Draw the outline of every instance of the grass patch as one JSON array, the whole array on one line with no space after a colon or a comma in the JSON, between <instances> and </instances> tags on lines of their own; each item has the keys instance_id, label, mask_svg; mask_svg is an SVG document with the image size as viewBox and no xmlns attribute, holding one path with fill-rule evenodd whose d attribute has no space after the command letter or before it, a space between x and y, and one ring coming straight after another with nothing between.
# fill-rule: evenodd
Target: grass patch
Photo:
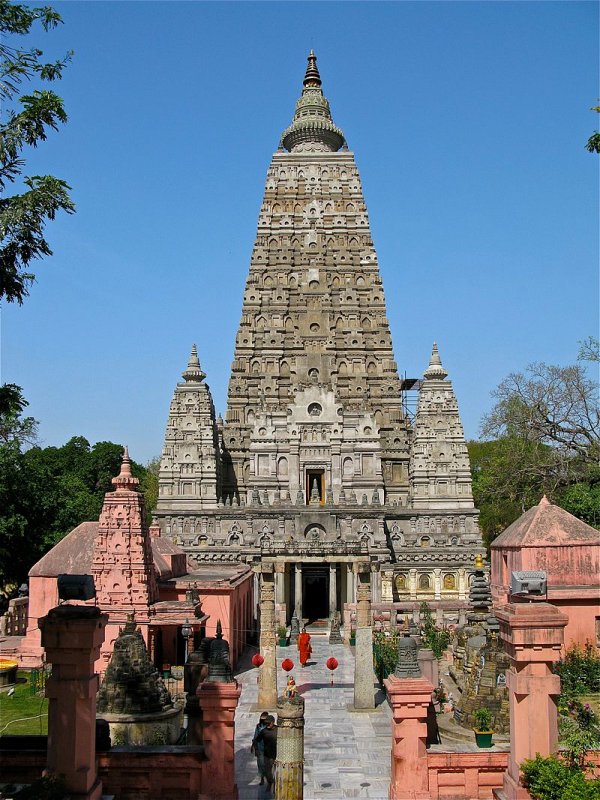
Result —
<instances>
[{"instance_id":1,"label":"grass patch","mask_svg":"<svg viewBox=\"0 0 600 800\"><path fill-rule=\"evenodd\" d=\"M26 671L18 671L18 682L14 687L14 693L10 698L6 690L0 692L0 735L34 735L47 734L47 724L48 702L42 693L32 693L32 687L30 681L30 673Z\"/></svg>"}]
</instances>

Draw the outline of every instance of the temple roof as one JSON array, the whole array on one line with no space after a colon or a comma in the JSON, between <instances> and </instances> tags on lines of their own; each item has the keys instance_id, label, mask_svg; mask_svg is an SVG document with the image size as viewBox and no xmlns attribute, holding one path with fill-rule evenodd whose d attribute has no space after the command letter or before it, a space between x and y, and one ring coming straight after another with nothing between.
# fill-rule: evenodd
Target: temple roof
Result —
<instances>
[{"instance_id":1,"label":"temple roof","mask_svg":"<svg viewBox=\"0 0 600 800\"><path fill-rule=\"evenodd\" d=\"M293 122L282 134L281 145L289 151L324 151L335 152L346 144L344 134L333 122L331 115L329 103L322 93L320 74L316 64L317 58L311 49L308 58L308 63L303 83L302 95L297 102Z\"/></svg>"},{"instance_id":2,"label":"temple roof","mask_svg":"<svg viewBox=\"0 0 600 800\"><path fill-rule=\"evenodd\" d=\"M550 547L586 544L597 545L600 539L600 532L577 518L560 507L549 502L545 495L538 505L533 506L514 522L491 543L492 550L504 547Z\"/></svg>"},{"instance_id":3,"label":"temple roof","mask_svg":"<svg viewBox=\"0 0 600 800\"><path fill-rule=\"evenodd\" d=\"M94 545L98 532L99 522L83 522L60 541L32 567L29 573L29 577L55 577L60 574L92 574ZM154 565L157 573L157 578L173 577L168 558L172 555L186 554L170 541L161 537L152 537L151 542Z\"/></svg>"}]
</instances>

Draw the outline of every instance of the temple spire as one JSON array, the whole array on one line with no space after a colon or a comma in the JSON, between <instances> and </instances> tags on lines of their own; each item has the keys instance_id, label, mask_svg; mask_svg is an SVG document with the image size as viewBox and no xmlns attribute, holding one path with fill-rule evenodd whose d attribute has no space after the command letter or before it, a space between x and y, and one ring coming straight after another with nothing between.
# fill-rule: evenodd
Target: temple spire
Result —
<instances>
[{"instance_id":1,"label":"temple spire","mask_svg":"<svg viewBox=\"0 0 600 800\"><path fill-rule=\"evenodd\" d=\"M425 370L424 375L425 379L433 379L442 380L447 377L448 373L443 367L436 343L434 341L428 368Z\"/></svg>"},{"instance_id":2,"label":"temple spire","mask_svg":"<svg viewBox=\"0 0 600 800\"><path fill-rule=\"evenodd\" d=\"M182 374L182 376L186 382L202 382L207 375L202 371L199 360L196 345L193 344L190 356L186 370Z\"/></svg>"}]
</instances>

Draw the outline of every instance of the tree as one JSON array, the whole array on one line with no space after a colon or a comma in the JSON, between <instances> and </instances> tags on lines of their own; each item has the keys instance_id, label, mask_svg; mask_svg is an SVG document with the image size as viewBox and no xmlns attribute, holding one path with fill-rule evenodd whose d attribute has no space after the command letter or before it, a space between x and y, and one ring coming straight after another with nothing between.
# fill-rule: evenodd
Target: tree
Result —
<instances>
[{"instance_id":1,"label":"tree","mask_svg":"<svg viewBox=\"0 0 600 800\"><path fill-rule=\"evenodd\" d=\"M487 545L522 513L540 500L542 494L591 525L600 525L600 470L598 466L600 451L600 425L596 383L589 379L582 364L563 367L537 363L531 365L522 373L513 373L505 379L494 393L497 403L483 421L482 432L488 440L468 443L471 464L475 504L481 511L480 521L484 539ZM595 361L598 357L598 341L592 336L580 343L579 361Z\"/></svg>"},{"instance_id":2,"label":"tree","mask_svg":"<svg viewBox=\"0 0 600 800\"><path fill-rule=\"evenodd\" d=\"M8 36L22 36L29 33L38 21L46 32L61 23L61 16L49 6L33 8L0 0L0 100L4 108L5 120L0 126L0 191L5 192L7 184L20 180L26 191L0 199L0 299L22 304L35 277L29 270L31 260L53 254L44 235L46 221L54 219L58 211L74 212L75 207L69 196L69 187L66 182L51 175L22 176L25 161L22 154L26 147L37 147L39 143L46 140L50 129L58 130L58 126L68 121L62 99L54 92L47 89L34 89L31 93L18 96L21 84L34 79L50 82L60 79L64 68L73 56L71 51L55 62L43 62L43 52L37 48L23 49L8 43Z\"/></svg>"},{"instance_id":3,"label":"tree","mask_svg":"<svg viewBox=\"0 0 600 800\"><path fill-rule=\"evenodd\" d=\"M21 445L25 443L32 443L36 440L37 422L33 417L21 417L22 413L29 403L24 398L21 388L14 384L5 384L0 387L0 443L5 445L15 440Z\"/></svg>"},{"instance_id":4,"label":"tree","mask_svg":"<svg viewBox=\"0 0 600 800\"><path fill-rule=\"evenodd\" d=\"M123 454L123 446L110 442L99 442L92 446L85 437L74 437L62 447L45 447L33 446L25 449L21 438L16 434L25 424L17 411L12 418L12 427L0 416L0 430L6 430L5 440L0 440L0 589L6 591L24 581L31 566L60 539L82 522L98 520L106 492L115 490L111 480L119 473ZM147 469L132 461L132 472L140 481L142 491L146 481ZM12 400L23 409L26 405L20 392L11 394Z\"/></svg>"},{"instance_id":5,"label":"tree","mask_svg":"<svg viewBox=\"0 0 600 800\"><path fill-rule=\"evenodd\" d=\"M483 420L482 431L484 436L512 438L538 446L548 446L543 452L542 469L560 473L560 480L566 484L583 467L597 464L600 453L600 414L596 384L588 378L583 367L579 364L563 367L538 362L529 365L524 373L511 373L494 392L497 402L491 412Z\"/></svg>"},{"instance_id":6,"label":"tree","mask_svg":"<svg viewBox=\"0 0 600 800\"><path fill-rule=\"evenodd\" d=\"M589 152L596 153L600 153L600 132L596 131L591 135L586 144L586 148ZM590 109L600 114L600 106L595 106Z\"/></svg>"}]
</instances>

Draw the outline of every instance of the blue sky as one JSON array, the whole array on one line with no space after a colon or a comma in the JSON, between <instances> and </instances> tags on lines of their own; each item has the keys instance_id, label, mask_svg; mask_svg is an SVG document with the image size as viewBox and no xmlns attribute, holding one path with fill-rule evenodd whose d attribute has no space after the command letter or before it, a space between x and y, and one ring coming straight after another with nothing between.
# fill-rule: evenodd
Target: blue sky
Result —
<instances>
[{"instance_id":1,"label":"blue sky","mask_svg":"<svg viewBox=\"0 0 600 800\"><path fill-rule=\"evenodd\" d=\"M477 437L481 415L492 407L490 393L505 375L537 360L565 364L575 361L579 341L598 331L598 159L583 149L598 120L590 110L598 95L598 4L591 2L312 2L308 3L88 2L55 3L66 24L34 40L50 56L73 48L75 56L58 88L69 114L69 123L28 156L28 174L55 174L71 184L78 214L59 218L47 228L54 256L35 265L38 279L23 307L5 305L1 311L1 381L20 384L40 425L41 443L60 445L74 435L128 443L132 457L143 462L160 453L170 398L195 341L218 409L224 413L230 365L267 167L299 94L309 48L314 48L333 116L356 156L381 269L398 367L412 377L422 374L435 339L456 390L467 436Z\"/></svg>"}]
</instances>

